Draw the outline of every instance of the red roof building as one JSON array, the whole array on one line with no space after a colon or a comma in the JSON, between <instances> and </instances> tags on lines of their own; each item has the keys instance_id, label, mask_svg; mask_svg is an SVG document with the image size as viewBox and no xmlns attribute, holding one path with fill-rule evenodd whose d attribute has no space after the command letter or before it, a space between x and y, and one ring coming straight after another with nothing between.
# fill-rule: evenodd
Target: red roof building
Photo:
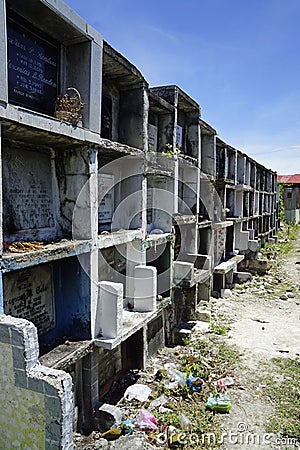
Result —
<instances>
[{"instance_id":1,"label":"red roof building","mask_svg":"<svg viewBox=\"0 0 300 450\"><path fill-rule=\"evenodd\" d=\"M279 183L294 184L300 184L300 174L295 174L293 175L278 175L277 178Z\"/></svg>"}]
</instances>

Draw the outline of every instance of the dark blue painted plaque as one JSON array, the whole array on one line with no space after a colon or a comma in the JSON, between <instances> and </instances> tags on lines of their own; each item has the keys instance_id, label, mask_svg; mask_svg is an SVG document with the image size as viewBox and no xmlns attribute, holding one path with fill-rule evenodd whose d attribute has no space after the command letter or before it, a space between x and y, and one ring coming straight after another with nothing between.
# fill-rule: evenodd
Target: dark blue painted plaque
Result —
<instances>
[{"instance_id":1,"label":"dark blue painted plaque","mask_svg":"<svg viewBox=\"0 0 300 450\"><path fill-rule=\"evenodd\" d=\"M31 29L29 24L25 26L23 21L19 21L14 18L9 17L7 25L8 53L8 84L9 102L47 114L53 115L54 111L55 102L58 92L59 47L51 38L47 39L45 35L34 28Z\"/></svg>"}]
</instances>

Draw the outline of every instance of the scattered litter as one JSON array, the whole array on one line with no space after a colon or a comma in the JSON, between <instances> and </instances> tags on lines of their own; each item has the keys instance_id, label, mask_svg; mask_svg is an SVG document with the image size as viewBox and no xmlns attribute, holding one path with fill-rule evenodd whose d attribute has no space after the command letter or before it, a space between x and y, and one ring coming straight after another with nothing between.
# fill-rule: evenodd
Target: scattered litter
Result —
<instances>
[{"instance_id":1,"label":"scattered litter","mask_svg":"<svg viewBox=\"0 0 300 450\"><path fill-rule=\"evenodd\" d=\"M114 428L104 432L101 436L101 437L109 441L112 441L118 439L121 435L121 430L118 428Z\"/></svg>"},{"instance_id":2,"label":"scattered litter","mask_svg":"<svg viewBox=\"0 0 300 450\"><path fill-rule=\"evenodd\" d=\"M234 380L232 377L225 377L220 379L216 382L213 383L220 388L224 388L235 385Z\"/></svg>"},{"instance_id":3,"label":"scattered litter","mask_svg":"<svg viewBox=\"0 0 300 450\"><path fill-rule=\"evenodd\" d=\"M94 417L96 429L101 432L105 432L110 429L117 427L121 424L122 420L122 410L116 406L108 404L104 404L94 411Z\"/></svg>"},{"instance_id":4,"label":"scattered litter","mask_svg":"<svg viewBox=\"0 0 300 450\"><path fill-rule=\"evenodd\" d=\"M128 401L133 400L131 399L136 399L142 402L143 402L147 401L151 392L151 388L145 385L141 384L136 384L129 386L126 390L123 397Z\"/></svg>"},{"instance_id":5,"label":"scattered litter","mask_svg":"<svg viewBox=\"0 0 300 450\"><path fill-rule=\"evenodd\" d=\"M206 405L207 409L212 410L210 411L218 412L222 413L222 412L226 413L230 411L232 407L229 397L226 394L220 393L219 394L215 388L215 393L210 395L207 401Z\"/></svg>"},{"instance_id":6,"label":"scattered litter","mask_svg":"<svg viewBox=\"0 0 300 450\"><path fill-rule=\"evenodd\" d=\"M149 412L149 411L145 409L141 409L141 410L137 419L136 420L136 424L139 428L143 429L147 429L156 430L157 428L158 423L154 415Z\"/></svg>"},{"instance_id":7,"label":"scattered litter","mask_svg":"<svg viewBox=\"0 0 300 450\"><path fill-rule=\"evenodd\" d=\"M199 377L189 377L188 379L187 377L186 383L189 388L191 392L199 392L201 391L203 386L205 385L204 380Z\"/></svg>"},{"instance_id":8,"label":"scattered litter","mask_svg":"<svg viewBox=\"0 0 300 450\"><path fill-rule=\"evenodd\" d=\"M131 435L133 432L134 426L130 419L128 419L124 421L122 425L122 434L127 435Z\"/></svg>"},{"instance_id":9,"label":"scattered litter","mask_svg":"<svg viewBox=\"0 0 300 450\"><path fill-rule=\"evenodd\" d=\"M184 387L186 383L186 378L184 374L180 371L177 369L176 365L171 363L168 363L164 366L168 376L172 382L168 382L165 384L167 388L171 389L175 389L179 386Z\"/></svg>"},{"instance_id":10,"label":"scattered litter","mask_svg":"<svg viewBox=\"0 0 300 450\"><path fill-rule=\"evenodd\" d=\"M169 398L164 394L163 394L151 402L149 406L149 410L165 405L167 402L168 404Z\"/></svg>"},{"instance_id":11,"label":"scattered litter","mask_svg":"<svg viewBox=\"0 0 300 450\"><path fill-rule=\"evenodd\" d=\"M181 413L178 415L182 431L191 431L192 429L192 423L188 417L185 414Z\"/></svg>"},{"instance_id":12,"label":"scattered litter","mask_svg":"<svg viewBox=\"0 0 300 450\"><path fill-rule=\"evenodd\" d=\"M167 408L161 405L160 407L159 405L159 412L161 413L165 413L172 412L174 411L169 408Z\"/></svg>"}]
</instances>

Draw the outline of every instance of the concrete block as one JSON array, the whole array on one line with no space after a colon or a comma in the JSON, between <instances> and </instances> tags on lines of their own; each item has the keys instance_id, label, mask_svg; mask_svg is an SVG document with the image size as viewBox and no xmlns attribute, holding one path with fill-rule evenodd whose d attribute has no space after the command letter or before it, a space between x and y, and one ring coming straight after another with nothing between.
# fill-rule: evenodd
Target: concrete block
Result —
<instances>
[{"instance_id":1,"label":"concrete block","mask_svg":"<svg viewBox=\"0 0 300 450\"><path fill-rule=\"evenodd\" d=\"M116 283L103 281L99 283L99 296L98 301L101 309L97 308L96 323L96 331L101 329L103 337L114 339L122 334L123 318L123 285L120 283Z\"/></svg>"},{"instance_id":2,"label":"concrete block","mask_svg":"<svg viewBox=\"0 0 300 450\"><path fill-rule=\"evenodd\" d=\"M12 345L17 346L24 346L24 336L22 332L18 329L11 328L10 332L11 334L11 341Z\"/></svg>"},{"instance_id":3,"label":"concrete block","mask_svg":"<svg viewBox=\"0 0 300 450\"><path fill-rule=\"evenodd\" d=\"M234 272L233 277L233 283L236 283L241 284L251 280L252 279L252 275L250 273L246 272Z\"/></svg>"},{"instance_id":4,"label":"concrete block","mask_svg":"<svg viewBox=\"0 0 300 450\"><path fill-rule=\"evenodd\" d=\"M15 384L18 388L19 387L27 389L27 378L25 370L19 369L15 369L14 372Z\"/></svg>"},{"instance_id":5,"label":"concrete block","mask_svg":"<svg viewBox=\"0 0 300 450\"><path fill-rule=\"evenodd\" d=\"M11 339L10 337L9 328L5 326L1 325L0 326L0 343L10 343Z\"/></svg>"},{"instance_id":6,"label":"concrete block","mask_svg":"<svg viewBox=\"0 0 300 450\"><path fill-rule=\"evenodd\" d=\"M136 266L134 272L134 307L135 311L142 312L148 312L156 310L157 285L157 268L150 266Z\"/></svg>"},{"instance_id":7,"label":"concrete block","mask_svg":"<svg viewBox=\"0 0 300 450\"><path fill-rule=\"evenodd\" d=\"M24 349L16 347L12 347L12 351L13 357L14 368L17 369L25 370L24 350Z\"/></svg>"},{"instance_id":8,"label":"concrete block","mask_svg":"<svg viewBox=\"0 0 300 450\"><path fill-rule=\"evenodd\" d=\"M173 278L175 283L178 284L183 281L184 281L188 282L192 284L194 281L194 264L187 262L185 262L177 261L173 263Z\"/></svg>"}]
</instances>

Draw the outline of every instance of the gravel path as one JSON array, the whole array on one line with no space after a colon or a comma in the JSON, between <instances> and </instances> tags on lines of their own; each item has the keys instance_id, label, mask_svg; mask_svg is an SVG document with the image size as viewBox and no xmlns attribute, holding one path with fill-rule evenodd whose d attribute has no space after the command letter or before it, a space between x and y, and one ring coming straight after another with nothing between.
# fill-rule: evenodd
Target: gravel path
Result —
<instances>
[{"instance_id":1,"label":"gravel path","mask_svg":"<svg viewBox=\"0 0 300 450\"><path fill-rule=\"evenodd\" d=\"M294 248L277 263L277 267L273 267L265 277L261 278L256 277L239 290L235 289L230 297L225 299L213 299L212 304L212 314L224 316L225 320L231 327L226 340L237 346L243 355L241 368L235 372L236 387L231 391L230 396L233 407L231 413L223 418L224 444L224 449L253 449L258 448L262 450L279 449L292 449L297 448L284 440L267 434L264 425L267 418L274 410L272 404L266 400L263 395L264 385L258 384L257 380L264 370L262 363L274 357L291 358L299 357L300 351L300 238L295 243Z\"/></svg>"}]
</instances>

